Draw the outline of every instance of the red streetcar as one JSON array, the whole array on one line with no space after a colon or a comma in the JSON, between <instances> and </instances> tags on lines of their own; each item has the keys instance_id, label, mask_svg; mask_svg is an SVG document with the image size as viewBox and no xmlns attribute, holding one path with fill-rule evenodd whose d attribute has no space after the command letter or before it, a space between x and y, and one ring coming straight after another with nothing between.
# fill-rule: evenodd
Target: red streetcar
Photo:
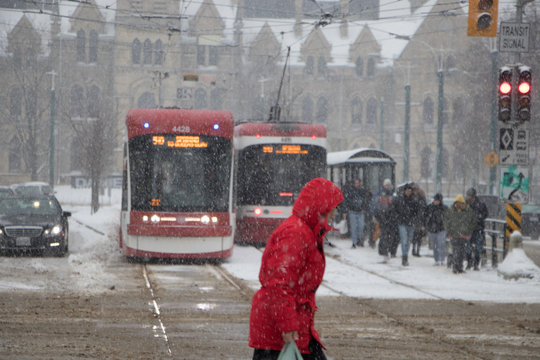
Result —
<instances>
[{"instance_id":1,"label":"red streetcar","mask_svg":"<svg viewBox=\"0 0 540 360\"><path fill-rule=\"evenodd\" d=\"M215 259L226 258L232 256L233 240L232 186L234 118L229 111L169 109L133 109L128 112L126 121L127 133L124 161L120 240L120 247L126 256L145 259L156 258L194 258Z\"/></svg>"},{"instance_id":2,"label":"red streetcar","mask_svg":"<svg viewBox=\"0 0 540 360\"><path fill-rule=\"evenodd\" d=\"M235 242L246 244L264 245L272 232L281 222L291 214L293 203L303 186L313 178L326 176L326 129L324 125L287 122L248 122L235 125L235 143L236 157L235 161L236 221Z\"/></svg>"}]
</instances>

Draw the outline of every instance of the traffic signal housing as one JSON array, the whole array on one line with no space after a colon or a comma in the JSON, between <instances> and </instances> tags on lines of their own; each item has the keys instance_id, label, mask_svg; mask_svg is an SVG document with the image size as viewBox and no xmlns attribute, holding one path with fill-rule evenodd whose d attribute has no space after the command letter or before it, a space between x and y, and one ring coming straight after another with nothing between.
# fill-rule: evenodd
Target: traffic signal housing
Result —
<instances>
[{"instance_id":1,"label":"traffic signal housing","mask_svg":"<svg viewBox=\"0 0 540 360\"><path fill-rule=\"evenodd\" d=\"M517 99L516 106L516 119L522 122L525 121L529 121L531 116L530 110L531 102L531 98L530 94L531 90L531 83L532 77L530 67L522 65L517 67L518 82L517 83L517 91L516 95Z\"/></svg>"},{"instance_id":2,"label":"traffic signal housing","mask_svg":"<svg viewBox=\"0 0 540 360\"><path fill-rule=\"evenodd\" d=\"M497 31L498 5L498 0L469 0L469 5L468 24L467 35L473 37L497 37Z\"/></svg>"},{"instance_id":3,"label":"traffic signal housing","mask_svg":"<svg viewBox=\"0 0 540 360\"><path fill-rule=\"evenodd\" d=\"M512 94L512 77L513 73L512 68L506 66L499 68L498 102L499 104L499 120L506 122L511 120Z\"/></svg>"}]
</instances>

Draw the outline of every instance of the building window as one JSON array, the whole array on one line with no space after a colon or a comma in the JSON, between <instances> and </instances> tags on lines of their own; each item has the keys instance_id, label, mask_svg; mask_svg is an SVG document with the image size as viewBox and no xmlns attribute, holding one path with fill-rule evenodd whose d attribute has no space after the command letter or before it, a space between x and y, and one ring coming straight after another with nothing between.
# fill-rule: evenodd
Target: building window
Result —
<instances>
[{"instance_id":1,"label":"building window","mask_svg":"<svg viewBox=\"0 0 540 360\"><path fill-rule=\"evenodd\" d=\"M197 48L197 64L200 65L205 65L206 53L206 46L202 45L198 45Z\"/></svg>"},{"instance_id":2,"label":"building window","mask_svg":"<svg viewBox=\"0 0 540 360\"><path fill-rule=\"evenodd\" d=\"M135 39L132 44L132 63L135 64L140 64L141 62L141 42L137 39Z\"/></svg>"},{"instance_id":3,"label":"building window","mask_svg":"<svg viewBox=\"0 0 540 360\"><path fill-rule=\"evenodd\" d=\"M33 66L36 62L36 50L33 48L27 48L25 52L25 63L26 67L30 68L34 67Z\"/></svg>"},{"instance_id":4,"label":"building window","mask_svg":"<svg viewBox=\"0 0 540 360\"><path fill-rule=\"evenodd\" d=\"M324 124L327 122L328 112L328 101L325 97L321 97L318 99L317 106L317 117L316 119L317 123L321 123Z\"/></svg>"},{"instance_id":5,"label":"building window","mask_svg":"<svg viewBox=\"0 0 540 360\"><path fill-rule=\"evenodd\" d=\"M355 125L361 125L362 123L362 114L363 108L361 99L357 97L355 97L352 102L351 105L351 110L352 124Z\"/></svg>"},{"instance_id":6,"label":"building window","mask_svg":"<svg viewBox=\"0 0 540 360\"><path fill-rule=\"evenodd\" d=\"M164 56L163 47L161 40L158 39L155 43L154 51L155 53L154 60L156 65L162 65L164 60Z\"/></svg>"},{"instance_id":7,"label":"building window","mask_svg":"<svg viewBox=\"0 0 540 360\"><path fill-rule=\"evenodd\" d=\"M209 50L209 65L214 65L215 67L218 63L218 47L216 46L208 46Z\"/></svg>"},{"instance_id":8,"label":"building window","mask_svg":"<svg viewBox=\"0 0 540 360\"><path fill-rule=\"evenodd\" d=\"M138 98L137 105L140 108L156 108L156 103L155 98L153 94L149 92L145 92Z\"/></svg>"},{"instance_id":9,"label":"building window","mask_svg":"<svg viewBox=\"0 0 540 360\"><path fill-rule=\"evenodd\" d=\"M16 136L11 139L9 145L9 149L8 164L9 172L20 172L22 163L21 148L21 144L18 138Z\"/></svg>"},{"instance_id":10,"label":"building window","mask_svg":"<svg viewBox=\"0 0 540 360\"><path fill-rule=\"evenodd\" d=\"M99 118L100 108L100 90L97 86L93 85L89 88L88 95L88 116L91 118Z\"/></svg>"},{"instance_id":11,"label":"building window","mask_svg":"<svg viewBox=\"0 0 540 360\"><path fill-rule=\"evenodd\" d=\"M355 69L357 77L362 77L363 75L363 59L360 57L359 56L356 60L355 65Z\"/></svg>"},{"instance_id":12,"label":"building window","mask_svg":"<svg viewBox=\"0 0 540 360\"><path fill-rule=\"evenodd\" d=\"M366 110L366 123L371 124L376 124L377 120L377 100L374 98L370 98L367 103Z\"/></svg>"},{"instance_id":13,"label":"building window","mask_svg":"<svg viewBox=\"0 0 540 360\"><path fill-rule=\"evenodd\" d=\"M368 77L372 77L375 76L375 60L373 57L369 57L368 59L367 66L367 75Z\"/></svg>"},{"instance_id":14,"label":"building window","mask_svg":"<svg viewBox=\"0 0 540 360\"><path fill-rule=\"evenodd\" d=\"M77 55L77 61L80 62L85 62L86 58L86 43L85 34L84 30L80 29L77 33L76 45Z\"/></svg>"},{"instance_id":15,"label":"building window","mask_svg":"<svg viewBox=\"0 0 540 360\"><path fill-rule=\"evenodd\" d=\"M207 106L207 98L206 91L202 89L198 89L195 91L194 98L194 108L197 109L205 109Z\"/></svg>"},{"instance_id":16,"label":"building window","mask_svg":"<svg viewBox=\"0 0 540 360\"><path fill-rule=\"evenodd\" d=\"M143 46L143 61L144 65L151 65L152 63L152 53L153 49L151 41L148 39L146 39Z\"/></svg>"},{"instance_id":17,"label":"building window","mask_svg":"<svg viewBox=\"0 0 540 360\"><path fill-rule=\"evenodd\" d=\"M424 124L428 124L431 125L433 124L434 114L434 104L432 99L429 96L425 98L423 106L423 120Z\"/></svg>"},{"instance_id":18,"label":"building window","mask_svg":"<svg viewBox=\"0 0 540 360\"><path fill-rule=\"evenodd\" d=\"M77 85L76 85L72 87L71 92L71 117L73 117L82 118L83 108L83 88Z\"/></svg>"},{"instance_id":19,"label":"building window","mask_svg":"<svg viewBox=\"0 0 540 360\"><path fill-rule=\"evenodd\" d=\"M313 117L313 102L311 98L309 97L305 97L302 104L302 118L304 122L308 123L312 123Z\"/></svg>"},{"instance_id":20,"label":"building window","mask_svg":"<svg viewBox=\"0 0 540 360\"><path fill-rule=\"evenodd\" d=\"M219 110L222 109L222 95L221 90L217 89L215 89L211 91L210 96L210 103L211 109Z\"/></svg>"},{"instance_id":21,"label":"building window","mask_svg":"<svg viewBox=\"0 0 540 360\"><path fill-rule=\"evenodd\" d=\"M312 56L308 56L306 60L306 62L304 70L305 74L309 75L313 75L314 73L314 60Z\"/></svg>"},{"instance_id":22,"label":"building window","mask_svg":"<svg viewBox=\"0 0 540 360\"><path fill-rule=\"evenodd\" d=\"M98 60L98 35L96 31L92 30L90 33L89 40L89 62L92 63L96 63Z\"/></svg>"},{"instance_id":23,"label":"building window","mask_svg":"<svg viewBox=\"0 0 540 360\"><path fill-rule=\"evenodd\" d=\"M15 88L11 90L10 95L10 108L9 106L11 120L16 123L20 121L21 120L22 110L22 94L20 89L19 88Z\"/></svg>"},{"instance_id":24,"label":"building window","mask_svg":"<svg viewBox=\"0 0 540 360\"><path fill-rule=\"evenodd\" d=\"M326 77L327 73L327 66L326 59L322 56L318 58L318 73L319 77Z\"/></svg>"}]
</instances>

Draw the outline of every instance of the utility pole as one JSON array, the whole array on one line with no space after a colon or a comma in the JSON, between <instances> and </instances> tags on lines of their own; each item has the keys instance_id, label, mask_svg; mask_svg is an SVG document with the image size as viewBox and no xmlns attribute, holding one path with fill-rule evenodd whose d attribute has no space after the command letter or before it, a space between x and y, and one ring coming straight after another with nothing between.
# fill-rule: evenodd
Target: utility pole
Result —
<instances>
[{"instance_id":1,"label":"utility pole","mask_svg":"<svg viewBox=\"0 0 540 360\"><path fill-rule=\"evenodd\" d=\"M443 118L444 96L443 92L444 86L444 82L442 64L442 60L437 73L438 81L438 108L437 131L437 143L436 160L436 164L435 193L442 193L442 160L443 138Z\"/></svg>"},{"instance_id":2,"label":"utility pole","mask_svg":"<svg viewBox=\"0 0 540 360\"><path fill-rule=\"evenodd\" d=\"M379 138L380 146L379 144L380 150L384 150L384 98L381 98L380 105L380 140Z\"/></svg>"},{"instance_id":3,"label":"utility pole","mask_svg":"<svg viewBox=\"0 0 540 360\"><path fill-rule=\"evenodd\" d=\"M49 151L49 184L53 189L54 185L54 162L55 140L54 134L55 130L55 77L57 74L54 70L47 73L47 74L52 76L52 83L50 93L50 128Z\"/></svg>"},{"instance_id":4,"label":"utility pole","mask_svg":"<svg viewBox=\"0 0 540 360\"><path fill-rule=\"evenodd\" d=\"M405 87L405 117L404 140L404 159L403 178L403 182L407 182L409 178L409 142L410 120L410 95L411 87L408 81Z\"/></svg>"},{"instance_id":5,"label":"utility pole","mask_svg":"<svg viewBox=\"0 0 540 360\"><path fill-rule=\"evenodd\" d=\"M496 46L493 41L492 46L491 56L492 66L492 95L491 112L490 131L490 135L491 151L495 153L498 149L497 138L497 109L498 103L497 99L498 87L498 53L496 49ZM489 194L494 195L496 194L496 178L497 166L490 166L489 185Z\"/></svg>"}]
</instances>

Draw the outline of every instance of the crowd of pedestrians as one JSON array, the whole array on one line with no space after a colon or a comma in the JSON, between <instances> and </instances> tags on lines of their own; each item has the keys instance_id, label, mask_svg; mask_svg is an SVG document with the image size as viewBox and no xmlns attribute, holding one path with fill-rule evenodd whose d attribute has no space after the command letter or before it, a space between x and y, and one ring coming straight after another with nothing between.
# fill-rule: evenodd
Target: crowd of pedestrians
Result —
<instances>
[{"instance_id":1,"label":"crowd of pedestrians","mask_svg":"<svg viewBox=\"0 0 540 360\"><path fill-rule=\"evenodd\" d=\"M420 250L424 239L428 239L429 247L433 251L434 265L439 266L447 264L456 273L464 273L463 262L467 262L466 269L479 270L481 256L485 241L484 227L488 212L487 207L478 197L475 189L470 187L465 196L457 195L450 207L444 204L442 194L437 192L429 203L424 192L417 183L407 183L395 189L390 179L385 179L382 187L372 194L363 184L360 179L354 179L352 185L346 185L343 189L344 200L340 207L341 216L339 225L341 237L345 239L346 233L350 234L353 249L364 246L366 238L372 247L378 246L378 253L385 263L396 256L401 249L401 266L410 266L409 255L420 257ZM369 226L370 221L373 225Z\"/></svg>"}]
</instances>

